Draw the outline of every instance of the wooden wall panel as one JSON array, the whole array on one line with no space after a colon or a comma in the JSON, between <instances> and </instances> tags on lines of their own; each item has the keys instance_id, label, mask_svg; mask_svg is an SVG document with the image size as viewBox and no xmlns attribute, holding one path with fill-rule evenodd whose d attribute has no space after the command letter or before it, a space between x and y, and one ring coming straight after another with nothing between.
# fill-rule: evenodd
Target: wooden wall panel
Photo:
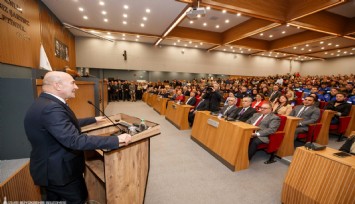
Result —
<instances>
[{"instance_id":1,"label":"wooden wall panel","mask_svg":"<svg viewBox=\"0 0 355 204\"><path fill-rule=\"evenodd\" d=\"M0 0L0 48L0 62L10 64L26 67L38 67L39 63L40 37L40 30L39 13L38 2L34 0L11 0L12 4L10 5L6 0ZM15 17L16 14L18 18Z\"/></svg>"},{"instance_id":2,"label":"wooden wall panel","mask_svg":"<svg viewBox=\"0 0 355 204\"><path fill-rule=\"evenodd\" d=\"M75 50L75 38L60 22L52 13L41 1L33 0L12 0L10 1L0 0L0 54L0 62L3 63L33 68L39 68L40 49L40 45L42 42L48 58L51 65L54 70L64 70L64 66L68 66L72 69L76 67ZM55 38L57 39L67 46L69 51L69 62L65 60L55 57L54 52L55 42ZM15 13L18 17L11 15Z\"/></svg>"},{"instance_id":3,"label":"wooden wall panel","mask_svg":"<svg viewBox=\"0 0 355 204\"><path fill-rule=\"evenodd\" d=\"M53 70L63 70L66 65L72 69L75 69L76 65L75 52L75 38L61 23L51 12L45 5L41 4L40 7L41 34L41 40L45 50L48 58ZM55 39L63 43L68 47L69 53L69 61L59 58L54 55L55 51Z\"/></svg>"}]
</instances>

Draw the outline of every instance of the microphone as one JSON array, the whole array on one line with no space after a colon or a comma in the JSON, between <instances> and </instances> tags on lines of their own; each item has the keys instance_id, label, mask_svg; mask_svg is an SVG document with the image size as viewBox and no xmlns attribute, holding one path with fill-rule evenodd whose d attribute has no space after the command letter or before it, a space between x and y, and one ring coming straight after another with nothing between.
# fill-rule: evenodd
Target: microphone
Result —
<instances>
[{"instance_id":1,"label":"microphone","mask_svg":"<svg viewBox=\"0 0 355 204\"><path fill-rule=\"evenodd\" d=\"M87 102L91 105L97 110L103 114L114 126L119 127L117 128L121 131L119 132L126 132L124 131L116 124L102 111L94 104L93 105L92 101L88 100Z\"/></svg>"}]
</instances>

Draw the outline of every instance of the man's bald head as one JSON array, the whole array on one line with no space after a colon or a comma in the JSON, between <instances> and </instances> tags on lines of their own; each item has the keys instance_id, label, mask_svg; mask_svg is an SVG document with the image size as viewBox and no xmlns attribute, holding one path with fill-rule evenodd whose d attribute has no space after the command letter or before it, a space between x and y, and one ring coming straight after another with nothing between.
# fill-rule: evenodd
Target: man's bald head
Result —
<instances>
[{"instance_id":1,"label":"man's bald head","mask_svg":"<svg viewBox=\"0 0 355 204\"><path fill-rule=\"evenodd\" d=\"M44 92L53 94L62 98L65 100L71 98L75 98L75 90L78 89L72 76L67 73L63 72L55 71L51 71L53 72L49 72L44 76L42 89Z\"/></svg>"}]
</instances>

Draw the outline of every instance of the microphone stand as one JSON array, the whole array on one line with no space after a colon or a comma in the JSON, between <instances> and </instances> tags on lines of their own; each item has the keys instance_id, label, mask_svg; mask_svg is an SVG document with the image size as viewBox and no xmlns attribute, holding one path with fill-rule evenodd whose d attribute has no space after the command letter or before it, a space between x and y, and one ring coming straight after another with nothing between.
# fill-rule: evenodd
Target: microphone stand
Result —
<instances>
[{"instance_id":1,"label":"microphone stand","mask_svg":"<svg viewBox=\"0 0 355 204\"><path fill-rule=\"evenodd\" d=\"M102 111L95 105L89 100L87 102L91 105L97 110L103 114L111 123L119 129L119 133L121 133L126 132L116 124Z\"/></svg>"}]
</instances>

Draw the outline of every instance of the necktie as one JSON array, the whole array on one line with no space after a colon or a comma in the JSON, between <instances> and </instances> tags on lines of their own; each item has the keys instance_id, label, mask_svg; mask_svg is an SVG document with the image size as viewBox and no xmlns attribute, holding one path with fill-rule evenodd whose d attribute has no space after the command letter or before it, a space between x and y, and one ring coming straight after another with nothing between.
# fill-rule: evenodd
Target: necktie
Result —
<instances>
[{"instance_id":1,"label":"necktie","mask_svg":"<svg viewBox=\"0 0 355 204\"><path fill-rule=\"evenodd\" d=\"M256 122L254 125L255 126L259 126L259 125L263 119L265 115L262 115Z\"/></svg>"},{"instance_id":2,"label":"necktie","mask_svg":"<svg viewBox=\"0 0 355 204\"><path fill-rule=\"evenodd\" d=\"M186 102L187 105L190 100L191 98L191 96Z\"/></svg>"},{"instance_id":3,"label":"necktie","mask_svg":"<svg viewBox=\"0 0 355 204\"><path fill-rule=\"evenodd\" d=\"M306 106L303 106L301 110L299 112L296 117L300 117L307 108Z\"/></svg>"},{"instance_id":4,"label":"necktie","mask_svg":"<svg viewBox=\"0 0 355 204\"><path fill-rule=\"evenodd\" d=\"M240 116L241 115L245 112L245 108L243 108L239 113L238 115Z\"/></svg>"}]
</instances>

